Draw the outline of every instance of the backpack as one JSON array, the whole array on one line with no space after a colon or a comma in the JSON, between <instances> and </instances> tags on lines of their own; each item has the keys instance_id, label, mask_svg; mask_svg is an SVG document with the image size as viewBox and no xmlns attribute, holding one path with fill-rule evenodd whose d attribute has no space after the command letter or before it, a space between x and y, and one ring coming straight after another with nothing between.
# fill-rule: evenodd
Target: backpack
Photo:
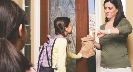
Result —
<instances>
[{"instance_id":1,"label":"backpack","mask_svg":"<svg viewBox=\"0 0 133 72\"><path fill-rule=\"evenodd\" d=\"M40 46L40 52L38 61L38 65L37 72L54 72L54 69L52 67L52 52L53 48L56 38L59 38L64 36L59 36L57 35L52 37L49 35L47 35L48 41L43 44L45 45Z\"/></svg>"}]
</instances>

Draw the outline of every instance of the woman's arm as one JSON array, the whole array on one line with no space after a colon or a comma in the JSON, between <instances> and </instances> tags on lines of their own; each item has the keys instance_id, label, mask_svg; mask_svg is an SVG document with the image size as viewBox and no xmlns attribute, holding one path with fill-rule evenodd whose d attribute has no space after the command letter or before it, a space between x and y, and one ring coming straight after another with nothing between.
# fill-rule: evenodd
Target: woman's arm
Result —
<instances>
[{"instance_id":1,"label":"woman's arm","mask_svg":"<svg viewBox=\"0 0 133 72\"><path fill-rule=\"evenodd\" d=\"M132 27L129 21L125 18L123 19L122 19L120 23L119 23L117 27L109 29L103 30L99 30L97 34L98 37L100 38L104 36L106 34L113 34L126 35L130 34L132 31Z\"/></svg>"},{"instance_id":2,"label":"woman's arm","mask_svg":"<svg viewBox=\"0 0 133 72\"><path fill-rule=\"evenodd\" d=\"M100 44L98 43L94 40L93 42L92 40L92 42L97 49L100 50Z\"/></svg>"},{"instance_id":3,"label":"woman's arm","mask_svg":"<svg viewBox=\"0 0 133 72\"><path fill-rule=\"evenodd\" d=\"M92 36L91 35L87 35L88 38L91 42L92 40L92 42L97 49L100 49L100 44L96 42Z\"/></svg>"},{"instance_id":4,"label":"woman's arm","mask_svg":"<svg viewBox=\"0 0 133 72\"><path fill-rule=\"evenodd\" d=\"M106 35L107 34L119 34L119 32L118 28L112 28L112 29L100 30L98 30L97 34L98 38L100 38Z\"/></svg>"}]
</instances>

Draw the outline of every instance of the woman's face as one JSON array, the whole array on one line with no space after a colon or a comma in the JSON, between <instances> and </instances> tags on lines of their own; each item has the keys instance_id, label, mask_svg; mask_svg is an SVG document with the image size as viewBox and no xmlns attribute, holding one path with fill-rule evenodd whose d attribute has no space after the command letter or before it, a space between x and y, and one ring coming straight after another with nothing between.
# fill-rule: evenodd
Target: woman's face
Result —
<instances>
[{"instance_id":1,"label":"woman's face","mask_svg":"<svg viewBox=\"0 0 133 72\"><path fill-rule=\"evenodd\" d=\"M28 36L27 30L25 24L23 30L23 34L22 47L20 48L23 48L26 43Z\"/></svg>"},{"instance_id":2,"label":"woman's face","mask_svg":"<svg viewBox=\"0 0 133 72\"><path fill-rule=\"evenodd\" d=\"M106 2L104 6L105 17L106 16L110 21L110 19L114 19L118 11L118 9L116 9L116 7L110 2Z\"/></svg>"},{"instance_id":3,"label":"woman's face","mask_svg":"<svg viewBox=\"0 0 133 72\"><path fill-rule=\"evenodd\" d=\"M23 28L22 27L22 23L19 27L19 28L18 32L17 30L13 37L10 41L18 50L22 50L24 46L26 43L28 36L27 30L25 24ZM19 34L19 35L18 36L18 34Z\"/></svg>"}]
</instances>

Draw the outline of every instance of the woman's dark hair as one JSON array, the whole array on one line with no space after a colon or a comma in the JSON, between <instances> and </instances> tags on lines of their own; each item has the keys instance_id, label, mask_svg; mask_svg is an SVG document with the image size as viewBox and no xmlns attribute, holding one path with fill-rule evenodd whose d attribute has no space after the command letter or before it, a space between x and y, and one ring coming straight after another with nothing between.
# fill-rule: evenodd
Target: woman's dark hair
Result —
<instances>
[{"instance_id":1,"label":"woman's dark hair","mask_svg":"<svg viewBox=\"0 0 133 72\"><path fill-rule=\"evenodd\" d=\"M22 24L22 28L24 28L24 25L27 24L27 19L26 12L19 7L14 1L8 0L0 0L0 72L26 72L26 70L29 70L32 65L28 59L18 50L13 46L15 45L12 45L11 41L10 41L16 32L19 28L20 24Z\"/></svg>"},{"instance_id":2,"label":"woman's dark hair","mask_svg":"<svg viewBox=\"0 0 133 72\"><path fill-rule=\"evenodd\" d=\"M122 18L126 18L124 14L123 8L121 0L105 0L104 2L104 6L106 2L111 2L116 8L117 10L118 8L118 11L116 15L114 20L113 27L116 27L122 19ZM106 16L105 21L106 22L110 21L109 20Z\"/></svg>"},{"instance_id":3,"label":"woman's dark hair","mask_svg":"<svg viewBox=\"0 0 133 72\"><path fill-rule=\"evenodd\" d=\"M65 36L64 31L65 33L65 27L69 27L68 26L70 22L70 18L66 17L57 17L54 21L55 34L58 35L56 34L60 34L64 36Z\"/></svg>"}]
</instances>

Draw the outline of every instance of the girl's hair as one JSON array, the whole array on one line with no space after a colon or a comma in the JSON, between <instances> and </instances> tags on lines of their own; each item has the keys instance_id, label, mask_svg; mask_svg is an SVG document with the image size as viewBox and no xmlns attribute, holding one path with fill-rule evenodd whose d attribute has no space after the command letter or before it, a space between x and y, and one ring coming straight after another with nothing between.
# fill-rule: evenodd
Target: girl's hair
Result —
<instances>
[{"instance_id":1,"label":"girl's hair","mask_svg":"<svg viewBox=\"0 0 133 72\"><path fill-rule=\"evenodd\" d=\"M58 35L56 34L60 34L64 36L65 37L64 31L65 33L65 27L69 27L68 26L70 22L70 18L66 17L57 17L54 21L55 34Z\"/></svg>"},{"instance_id":2,"label":"girl's hair","mask_svg":"<svg viewBox=\"0 0 133 72\"><path fill-rule=\"evenodd\" d=\"M126 18L124 14L123 8L121 0L105 0L104 2L104 6L106 2L110 2L114 5L117 10L118 8L118 11L116 15L114 20L113 27L116 27L122 19L122 18ZM110 21L109 20L106 16L105 21L106 22Z\"/></svg>"},{"instance_id":3,"label":"girl's hair","mask_svg":"<svg viewBox=\"0 0 133 72\"><path fill-rule=\"evenodd\" d=\"M16 32L19 28L19 25L22 24L22 28L24 28L24 25L27 24L27 17L25 11L20 8L14 1L8 0L0 0L0 72L24 72L29 69L32 65L28 59L24 56L23 55L20 51L15 48L14 45L12 45L11 41L10 41Z\"/></svg>"}]
</instances>

